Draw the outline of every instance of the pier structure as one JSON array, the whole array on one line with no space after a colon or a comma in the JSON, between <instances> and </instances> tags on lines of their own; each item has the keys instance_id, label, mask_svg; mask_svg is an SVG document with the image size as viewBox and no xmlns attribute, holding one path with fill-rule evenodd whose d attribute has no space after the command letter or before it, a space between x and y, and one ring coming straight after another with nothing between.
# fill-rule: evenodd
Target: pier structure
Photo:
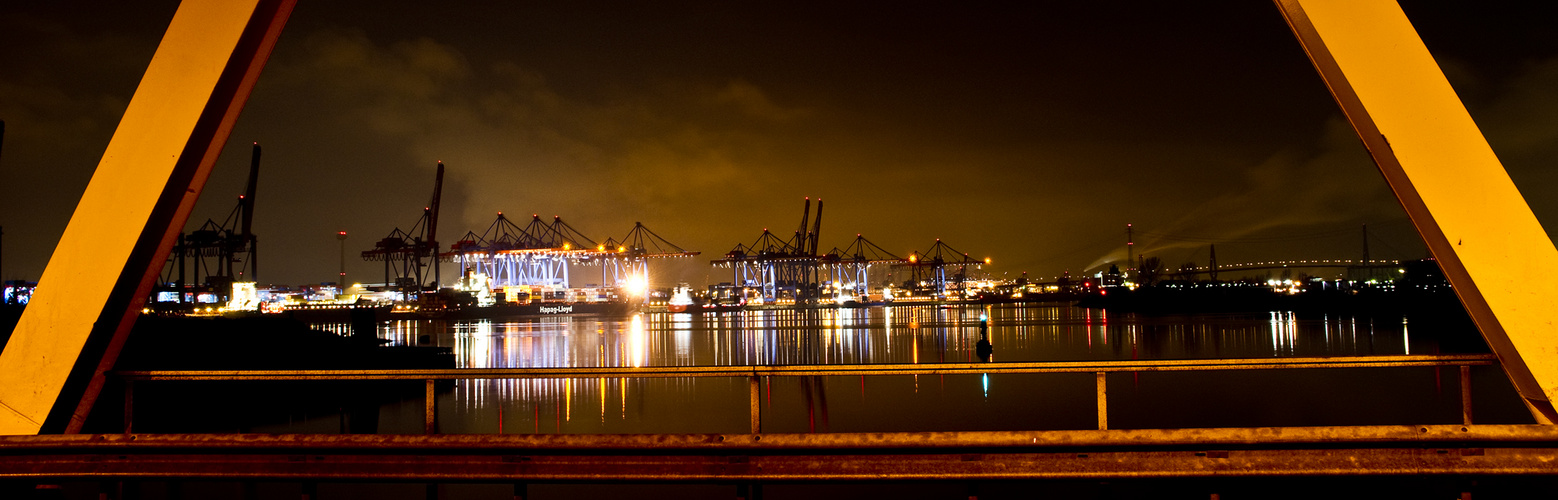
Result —
<instances>
[{"instance_id":1,"label":"pier structure","mask_svg":"<svg viewBox=\"0 0 1558 500\"><path fill-rule=\"evenodd\" d=\"M896 270L907 269L911 278L905 286L911 294L923 297L947 298L950 291L961 290L970 266L978 269L990 260L976 260L938 240L927 252L913 252L905 259L871 242L858 233L856 239L842 251L836 247L824 254L818 253L823 202L818 199L816 220L810 220L811 199L807 197L800 226L790 240L782 239L766 228L751 245L739 244L722 257L711 262L714 267L731 269L734 293L757 295L765 303L816 303L824 294L824 285L828 283L838 296L848 293L856 297L870 296L870 271L873 265L887 265L894 276L889 281L896 280Z\"/></svg>"},{"instance_id":2,"label":"pier structure","mask_svg":"<svg viewBox=\"0 0 1558 500\"><path fill-rule=\"evenodd\" d=\"M713 267L732 269L734 286L744 295L749 290L756 291L764 303L775 303L783 299L800 303L815 302L820 295L820 257L817 252L822 214L822 199L817 201L818 208L815 221L810 220L811 199L807 196L799 227L792 238L785 240L775 235L766 228L752 245L739 244L722 258L710 262Z\"/></svg>"},{"instance_id":3,"label":"pier structure","mask_svg":"<svg viewBox=\"0 0 1558 500\"><path fill-rule=\"evenodd\" d=\"M620 242L612 237L599 244L556 216L548 223L534 213L529 224L521 228L499 212L495 220L481 236L470 231L439 257L443 260L456 263L464 272L461 280L484 279L484 284L465 283L462 288L509 289L520 286L526 294L543 293L558 294L571 287L570 265L601 265L603 286L607 288L627 289L640 296L644 295L648 283L649 259L694 256L700 252L686 250L671 243L638 222Z\"/></svg>"},{"instance_id":4,"label":"pier structure","mask_svg":"<svg viewBox=\"0 0 1558 500\"><path fill-rule=\"evenodd\" d=\"M856 297L868 297L870 293L870 272L873 265L893 266L907 264L909 260L891 253L857 233L857 237L849 246L841 251L836 247L821 257L820 263L826 276L828 276L839 294L849 293Z\"/></svg>"},{"instance_id":5,"label":"pier structure","mask_svg":"<svg viewBox=\"0 0 1558 500\"><path fill-rule=\"evenodd\" d=\"M499 212L494 221L482 235L469 232L450 247L450 251L440 254L440 260L457 263L462 271L462 282L481 278L485 284L463 283L462 288L481 288L492 290L526 287L525 293L558 293L570 285L569 263L595 258L602 254L598 244L557 217L549 223L533 213L531 222L522 228Z\"/></svg>"},{"instance_id":6,"label":"pier structure","mask_svg":"<svg viewBox=\"0 0 1558 500\"><path fill-rule=\"evenodd\" d=\"M967 279L969 266L979 270L982 265L991 263L989 259L977 260L970 257L967 253L958 251L939 239L925 252L914 251L907 257L907 262L896 266L909 270L910 278L906 286L913 294L924 296L931 295L938 299L946 298L964 290L964 283Z\"/></svg>"},{"instance_id":7,"label":"pier structure","mask_svg":"<svg viewBox=\"0 0 1558 500\"><path fill-rule=\"evenodd\" d=\"M814 283L818 260L816 256L796 252L792 240L780 239L765 228L756 241L750 245L739 244L722 258L710 262L713 267L732 269L734 284L739 290L753 290L766 303L772 303L784 298L801 301L809 283Z\"/></svg>"},{"instance_id":8,"label":"pier structure","mask_svg":"<svg viewBox=\"0 0 1558 500\"><path fill-rule=\"evenodd\" d=\"M600 256L604 249L592 239L584 235L557 216L549 223L542 220L538 214L533 214L532 220L525 228L525 232L534 237L534 246L529 249L506 254L522 258L531 272L526 276L520 276L524 281L514 284L521 285L542 286L557 289L567 288L570 284L569 267L570 262L586 261Z\"/></svg>"},{"instance_id":9,"label":"pier structure","mask_svg":"<svg viewBox=\"0 0 1558 500\"><path fill-rule=\"evenodd\" d=\"M597 250L602 253L600 257L584 263L599 262L602 266L602 278L604 283L614 284L619 287L636 287L647 288L650 274L649 263L650 259L694 257L701 252L685 250L660 236L639 222L635 222L635 226L620 240L610 238L603 244L598 246Z\"/></svg>"},{"instance_id":10,"label":"pier structure","mask_svg":"<svg viewBox=\"0 0 1558 500\"><path fill-rule=\"evenodd\" d=\"M227 303L232 300L234 282L255 282L258 267L257 252L257 239L252 230L261 146L256 142L252 149L250 170L246 186L235 207L220 224L210 218L196 230L179 234L164 266L164 274L155 288L152 302L172 302L182 304L201 301L201 295L209 295L209 302Z\"/></svg>"},{"instance_id":11,"label":"pier structure","mask_svg":"<svg viewBox=\"0 0 1558 500\"><path fill-rule=\"evenodd\" d=\"M422 215L408 232L396 227L384 238L375 243L374 249L361 252L365 261L384 262L384 282L400 293L403 300L414 300L426 291L436 291L440 285L440 270L438 265L439 247L437 239L437 231L441 189L444 173L444 163L438 162L433 194L429 204L425 207Z\"/></svg>"},{"instance_id":12,"label":"pier structure","mask_svg":"<svg viewBox=\"0 0 1558 500\"><path fill-rule=\"evenodd\" d=\"M551 281L543 277L552 266L542 264L535 251L544 250L537 237L508 219L502 212L498 212L492 224L480 235L469 231L452 245L449 252L441 253L440 258L445 261L456 263L462 274L462 280L478 275L490 280L494 286L528 284L538 281Z\"/></svg>"}]
</instances>

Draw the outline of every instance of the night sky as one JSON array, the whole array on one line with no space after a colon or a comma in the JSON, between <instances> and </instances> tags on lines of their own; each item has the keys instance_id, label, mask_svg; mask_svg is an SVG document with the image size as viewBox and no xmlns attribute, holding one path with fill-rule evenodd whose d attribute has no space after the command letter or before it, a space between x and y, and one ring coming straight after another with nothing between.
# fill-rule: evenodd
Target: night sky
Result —
<instances>
[{"instance_id":1,"label":"night sky","mask_svg":"<svg viewBox=\"0 0 1558 500\"><path fill-rule=\"evenodd\" d=\"M1427 252L1275 7L1267 2L1032 2L1013 5L840 2L562 2L449 7L427 2L303 1L297 7L188 224L226 218L243 186L252 141L265 147L256 205L262 283L295 284L335 280L341 230L350 232L348 270L354 281L378 281L383 269L356 256L398 226L409 230L431 195L435 161L448 165L440 239L447 246L467 231L483 232L501 210L523 226L530 214L557 215L594 239L620 238L638 221L702 257L663 269L658 284L729 281L706 263L769 228L787 238L799 223L803 196L827 201L821 248L846 247L857 232L901 256L941 239L976 258L992 257L994 276L1095 272L1124 256L1125 223L1135 224L1137 248L1171 266L1207 260L1206 244L1216 243L1220 262L1360 258L1359 225L1369 223L1374 258L1422 258ZM4 249L0 279L38 279L177 5L173 1L0 5L0 119L7 123L0 163ZM1558 28L1556 8L1436 0L1405 2L1404 7L1538 216L1550 229L1558 217Z\"/></svg>"}]
</instances>

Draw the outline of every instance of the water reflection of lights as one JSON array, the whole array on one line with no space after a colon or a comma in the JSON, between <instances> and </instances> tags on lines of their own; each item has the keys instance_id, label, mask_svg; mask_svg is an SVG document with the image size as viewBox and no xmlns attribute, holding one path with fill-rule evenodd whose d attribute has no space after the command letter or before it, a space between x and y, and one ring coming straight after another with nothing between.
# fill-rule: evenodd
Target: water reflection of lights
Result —
<instances>
[{"instance_id":1,"label":"water reflection of lights","mask_svg":"<svg viewBox=\"0 0 1558 500\"><path fill-rule=\"evenodd\" d=\"M647 365L647 354L645 336L644 323L642 314L637 314L633 316L630 324L629 345L630 351L629 366L636 367L643 367Z\"/></svg>"},{"instance_id":2,"label":"water reflection of lights","mask_svg":"<svg viewBox=\"0 0 1558 500\"><path fill-rule=\"evenodd\" d=\"M1271 334L1273 349L1273 355L1289 355L1294 353L1297 334L1297 320L1294 312L1271 312Z\"/></svg>"},{"instance_id":3,"label":"water reflection of lights","mask_svg":"<svg viewBox=\"0 0 1558 500\"><path fill-rule=\"evenodd\" d=\"M1402 319L1402 342L1404 354L1410 355L1410 341L1408 327L1408 319L1404 316Z\"/></svg>"},{"instance_id":4,"label":"water reflection of lights","mask_svg":"<svg viewBox=\"0 0 1558 500\"><path fill-rule=\"evenodd\" d=\"M350 336L352 332L350 323L321 323L311 325L312 328L325 331L331 333L342 336Z\"/></svg>"},{"instance_id":5,"label":"water reflection of lights","mask_svg":"<svg viewBox=\"0 0 1558 500\"><path fill-rule=\"evenodd\" d=\"M679 365L691 359L692 353L691 339L692 333L692 314L684 313L671 314L673 321L671 326L674 333L674 351ZM713 343L717 350L718 343Z\"/></svg>"},{"instance_id":6,"label":"water reflection of lights","mask_svg":"<svg viewBox=\"0 0 1558 500\"><path fill-rule=\"evenodd\" d=\"M1410 353L1407 321L1372 321L1342 315L1303 320L1291 312L1165 317L1107 314L1104 310L1045 304L950 308L922 305L821 310L784 309L698 314L649 313L620 318L552 317L513 321L394 321L381 325L380 337L402 345L435 345L453 348L457 368L625 366L783 365L787 364L964 362L975 360L980 313L989 316L989 338L1002 361L1110 359L1179 359L1205 357L1323 356ZM543 415L548 427L571 421L572 409L595 414L575 424L629 418L629 398L640 401L693 396L695 382L690 379L556 379L462 381L455 386L456 409L507 406L506 415ZM1435 324L1416 325L1425 345ZM334 325L325 329L347 335L347 325ZM988 379L982 379L983 390L988 393Z\"/></svg>"}]
</instances>

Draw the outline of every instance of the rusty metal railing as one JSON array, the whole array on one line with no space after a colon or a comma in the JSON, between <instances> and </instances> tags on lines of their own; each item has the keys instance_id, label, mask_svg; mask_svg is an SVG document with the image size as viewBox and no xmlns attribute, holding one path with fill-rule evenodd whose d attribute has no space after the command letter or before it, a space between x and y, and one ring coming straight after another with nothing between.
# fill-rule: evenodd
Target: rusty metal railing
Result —
<instances>
[{"instance_id":1,"label":"rusty metal railing","mask_svg":"<svg viewBox=\"0 0 1558 500\"><path fill-rule=\"evenodd\" d=\"M0 479L42 480L109 479L295 481L514 482L517 498L529 482L708 482L740 485L798 481L1013 480L1053 479L1374 476L1425 477L1558 476L1558 428L1542 425L1383 425L1377 426L1027 431L846 433L820 434L464 435L173 434L0 436Z\"/></svg>"},{"instance_id":2,"label":"rusty metal railing","mask_svg":"<svg viewBox=\"0 0 1558 500\"><path fill-rule=\"evenodd\" d=\"M1469 367L1497 364L1496 356L1488 354L1465 355L1431 355L1155 360L1019 362L1013 363L883 364L847 365L761 365L739 366L526 368L472 369L364 370L200 370L122 371L113 374L125 382L125 407L124 434L130 434L133 429L133 391L136 383L159 381L366 381L419 380L425 382L425 434L434 434L436 429L435 380L569 378L600 378L747 377L749 381L751 434L761 434L760 378L765 377L823 376L1080 373L1095 373L1098 430L1108 430L1107 391L1106 374L1114 372L1253 370L1338 368L1382 368L1459 366L1463 425L1473 424Z\"/></svg>"}]
</instances>

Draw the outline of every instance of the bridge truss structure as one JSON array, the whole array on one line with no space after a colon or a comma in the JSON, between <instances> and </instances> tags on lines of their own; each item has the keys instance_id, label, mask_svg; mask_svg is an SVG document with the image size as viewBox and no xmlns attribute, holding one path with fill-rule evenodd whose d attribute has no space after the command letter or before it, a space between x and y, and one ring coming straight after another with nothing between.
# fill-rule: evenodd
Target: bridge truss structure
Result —
<instances>
[{"instance_id":1,"label":"bridge truss structure","mask_svg":"<svg viewBox=\"0 0 1558 500\"><path fill-rule=\"evenodd\" d=\"M241 478L382 480L386 468L399 465L411 480L458 477L447 473L490 464L493 481L645 479L645 454L666 449L710 450L665 456L665 463L682 463L687 474L670 479L697 481L793 481L819 477L817 466L834 466L839 480L1019 478L1022 470L1051 477L1213 477L1226 475L1530 475L1556 476L1554 456L1558 361L1550 347L1556 331L1550 306L1558 296L1558 284L1528 279L1558 270L1558 253L1399 6L1384 2L1275 1L1287 22L1407 211L1495 354L1485 362L1500 365L1538 425L1474 425L1470 417L1466 362L1462 365L1462 424L1248 429L1119 430L1106 427L1106 367L1063 367L1096 372L1099 429L1077 434L958 435L954 444L937 443L935 433L891 436L761 435L758 391L763 373L752 367L733 367L749 378L753 431L750 440L721 435L641 436L608 446L553 438L512 436L510 442L455 436L401 448L405 457L352 464L329 452L387 449L399 436L169 436L173 443L131 434L79 435L135 319L135 290L149 290L294 5L290 0L271 2L187 1L179 8L40 281L45 283L20 319L0 365L0 432L7 457L1 477L30 480L129 478ZM600 461L578 460L590 450L604 450L602 460L625 458L619 475L602 475ZM426 382L427 432L435 430L434 374L410 374ZM912 452L882 457L874 470L841 459L899 450ZM548 443L560 451L555 456L513 453ZM478 465L450 452L476 450L488 458ZM577 464L577 477L546 470L544 466ZM804 367L784 371L793 376L827 373ZM339 380L349 376L338 372L318 376ZM255 454L273 463L257 468ZM1141 469L1108 468L1139 462ZM992 371L983 363L968 370ZM917 466L923 475L902 473ZM175 468L155 469L181 459Z\"/></svg>"},{"instance_id":2,"label":"bridge truss structure","mask_svg":"<svg viewBox=\"0 0 1558 500\"><path fill-rule=\"evenodd\" d=\"M1385 269L1399 267L1403 262L1399 260L1385 259L1301 259L1299 260L1280 260L1227 264L1219 264L1213 263L1207 266L1198 266L1181 270L1199 274L1208 274L1215 278L1216 273L1258 270L1275 270L1295 268L1345 268L1350 270L1357 269Z\"/></svg>"}]
</instances>

